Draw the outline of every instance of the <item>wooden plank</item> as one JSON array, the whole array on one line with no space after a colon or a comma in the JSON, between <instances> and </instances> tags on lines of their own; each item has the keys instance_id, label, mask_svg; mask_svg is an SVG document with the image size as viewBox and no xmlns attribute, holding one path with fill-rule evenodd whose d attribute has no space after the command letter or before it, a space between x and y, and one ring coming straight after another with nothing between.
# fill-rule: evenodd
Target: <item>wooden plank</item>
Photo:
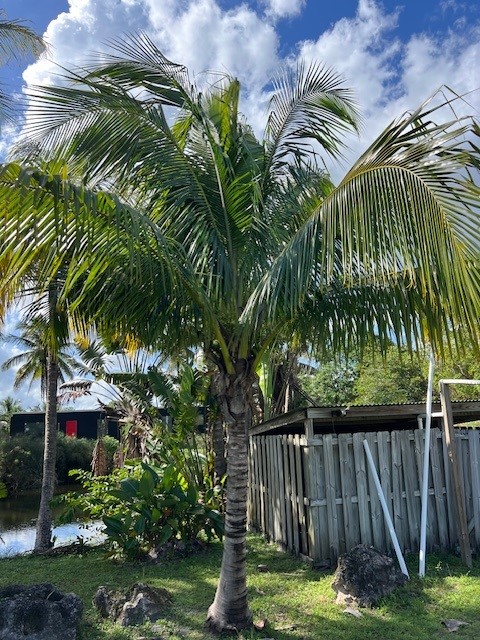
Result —
<instances>
[{"instance_id":1,"label":"wooden plank","mask_svg":"<svg viewBox=\"0 0 480 640\"><path fill-rule=\"evenodd\" d=\"M304 422L305 436L306 434L307 440L312 439L314 436L314 423L312 418L306 418Z\"/></svg>"},{"instance_id":2,"label":"wooden plank","mask_svg":"<svg viewBox=\"0 0 480 640\"><path fill-rule=\"evenodd\" d=\"M372 536L370 510L368 496L368 481L366 467L366 462L363 444L364 433L355 433L353 436L353 443L354 459L356 478L356 491L358 499L358 507L360 534L361 542L367 545L371 545L373 541Z\"/></svg>"},{"instance_id":3,"label":"wooden plank","mask_svg":"<svg viewBox=\"0 0 480 640\"><path fill-rule=\"evenodd\" d=\"M287 550L287 527L286 508L285 475L283 461L283 449L281 440L282 436L275 436L276 444L276 457L277 463L278 485L278 493L280 517L280 529L281 535L280 540L283 550Z\"/></svg>"},{"instance_id":4,"label":"wooden plank","mask_svg":"<svg viewBox=\"0 0 480 640\"><path fill-rule=\"evenodd\" d=\"M263 499L262 490L261 465L261 453L258 438L252 438L254 445L254 451L255 461L254 466L256 485L256 512L255 510L256 518L256 530L259 531L261 530L262 513L262 503Z\"/></svg>"},{"instance_id":5,"label":"wooden plank","mask_svg":"<svg viewBox=\"0 0 480 640\"><path fill-rule=\"evenodd\" d=\"M406 511L403 498L403 480L401 456L400 443L400 432L394 430L391 434L392 475L393 512L393 520L394 526L401 549L404 552L408 545L408 531L406 519Z\"/></svg>"},{"instance_id":6,"label":"wooden plank","mask_svg":"<svg viewBox=\"0 0 480 640\"><path fill-rule=\"evenodd\" d=\"M384 519L378 494L375 486L375 482L371 472L368 468L367 478L368 476L368 486L370 501L370 512L372 528L373 543L376 548L382 551L386 551L386 542L384 526ZM378 453L376 443L376 434L373 432L369 432L364 435L367 441L378 473Z\"/></svg>"},{"instance_id":7,"label":"wooden plank","mask_svg":"<svg viewBox=\"0 0 480 640\"><path fill-rule=\"evenodd\" d=\"M273 539L275 542L279 542L281 537L280 528L281 524L280 523L279 502L278 495L278 477L276 463L275 436L268 436L269 446L269 457L271 465L270 475L271 481L271 498L273 509Z\"/></svg>"},{"instance_id":8,"label":"wooden plank","mask_svg":"<svg viewBox=\"0 0 480 640\"><path fill-rule=\"evenodd\" d=\"M473 500L472 477L472 470L468 433L466 430L456 429L455 434L457 446L457 450L459 451L459 462L461 470L461 475L464 492L466 518L468 523L472 518L472 532L474 527L473 516Z\"/></svg>"},{"instance_id":9,"label":"wooden plank","mask_svg":"<svg viewBox=\"0 0 480 640\"><path fill-rule=\"evenodd\" d=\"M292 492L290 474L289 453L287 437L286 435L280 437L281 445L282 449L283 463L285 503L286 533L286 544L289 551L293 552L294 548L293 541L292 505Z\"/></svg>"},{"instance_id":10,"label":"wooden plank","mask_svg":"<svg viewBox=\"0 0 480 640\"><path fill-rule=\"evenodd\" d=\"M342 503L344 518L344 532L346 551L348 551L359 542L357 530L355 527L354 509L352 499L356 491L356 486L354 480L354 468L353 451L349 446L348 442L349 438L347 433L338 435L338 442L340 470L342 497Z\"/></svg>"},{"instance_id":11,"label":"wooden plank","mask_svg":"<svg viewBox=\"0 0 480 640\"><path fill-rule=\"evenodd\" d=\"M455 439L454 428L449 385L440 380L440 396L443 414L444 434L450 465L455 507L459 534L460 549L463 562L470 568L472 565L472 561L465 507L465 499L463 489L461 471L458 460Z\"/></svg>"},{"instance_id":12,"label":"wooden plank","mask_svg":"<svg viewBox=\"0 0 480 640\"><path fill-rule=\"evenodd\" d=\"M254 449L254 462L253 466L254 472L254 480L255 482L254 487L255 491L254 496L255 503L254 508L255 528L258 532L260 530L261 516L261 490L260 473L259 469L260 465L260 454L257 440L254 438L252 438L252 445Z\"/></svg>"},{"instance_id":13,"label":"wooden plank","mask_svg":"<svg viewBox=\"0 0 480 640\"><path fill-rule=\"evenodd\" d=\"M264 535L268 536L268 508L269 510L267 491L267 461L266 440L265 436L259 437L261 467L261 484L262 506L262 530Z\"/></svg>"},{"instance_id":14,"label":"wooden plank","mask_svg":"<svg viewBox=\"0 0 480 640\"><path fill-rule=\"evenodd\" d=\"M313 477L315 461L314 460L314 448L308 446L303 450L304 458L305 488L306 496L306 509L308 528L307 526L308 546L308 550L307 555L313 558L317 552L318 528L318 508L311 505L311 500L315 499L317 488Z\"/></svg>"},{"instance_id":15,"label":"wooden plank","mask_svg":"<svg viewBox=\"0 0 480 640\"><path fill-rule=\"evenodd\" d=\"M480 452L480 445L479 441L480 435L480 430L470 430L468 436L471 455L472 492L474 529L474 537L477 550L480 548L480 462L479 458Z\"/></svg>"},{"instance_id":16,"label":"wooden plank","mask_svg":"<svg viewBox=\"0 0 480 640\"><path fill-rule=\"evenodd\" d=\"M265 527L264 534L269 541L271 538L271 533L270 529L272 518L272 506L270 497L269 480L269 473L270 465L268 457L268 439L265 435L262 439L263 451L264 477L265 512Z\"/></svg>"},{"instance_id":17,"label":"wooden plank","mask_svg":"<svg viewBox=\"0 0 480 640\"><path fill-rule=\"evenodd\" d=\"M432 482L431 479L431 469L430 450L429 453L429 472L427 480L427 510L426 533L426 547L430 549L438 538L437 531L437 527L434 509L434 500L433 491L430 490ZM414 440L414 446L415 462L417 471L420 500L420 514L422 507L422 493L424 456L425 438L425 428L413 430Z\"/></svg>"},{"instance_id":18,"label":"wooden plank","mask_svg":"<svg viewBox=\"0 0 480 640\"><path fill-rule=\"evenodd\" d=\"M333 561L331 557L331 550L329 538L327 515L327 488L325 474L325 451L324 442L325 436L322 436L322 444L313 448L315 459L315 469L314 480L316 484L316 495L320 500L317 510L318 519L317 522L317 549L314 558L320 560L320 559Z\"/></svg>"},{"instance_id":19,"label":"wooden plank","mask_svg":"<svg viewBox=\"0 0 480 640\"><path fill-rule=\"evenodd\" d=\"M413 448L414 444L411 430L400 432L400 441L402 464L402 469L404 480L409 539L409 550L415 552L419 547L419 533L420 523L419 521L420 507L418 480L418 475ZM418 491L418 498L414 495Z\"/></svg>"},{"instance_id":20,"label":"wooden plank","mask_svg":"<svg viewBox=\"0 0 480 640\"><path fill-rule=\"evenodd\" d=\"M327 502L323 503L323 498L326 498L326 484L324 472L325 457L323 444L315 447L308 446L305 451L308 452L308 484L307 482L308 491L307 495L308 510L309 556L316 560L324 560L330 557L330 551L327 519L326 515L327 511ZM317 506L312 505L313 500Z\"/></svg>"},{"instance_id":21,"label":"wooden plank","mask_svg":"<svg viewBox=\"0 0 480 640\"><path fill-rule=\"evenodd\" d=\"M302 544L301 552L308 556L309 555L309 549L307 539L307 533L304 498L303 471L302 465L307 463L307 458L305 449L301 443L301 439L299 435L294 435L295 451L296 481L298 497L298 505L300 529L300 537Z\"/></svg>"},{"instance_id":22,"label":"wooden plank","mask_svg":"<svg viewBox=\"0 0 480 640\"><path fill-rule=\"evenodd\" d=\"M247 528L250 530L254 528L255 514L254 515L255 501L255 492L254 455L254 447L253 438L249 437L249 447L248 464L249 468L248 479L248 490L247 513Z\"/></svg>"},{"instance_id":23,"label":"wooden plank","mask_svg":"<svg viewBox=\"0 0 480 640\"><path fill-rule=\"evenodd\" d=\"M293 435L288 435L287 438L289 453L290 473L290 477L292 496L292 517L293 539L293 552L298 555L301 551L300 546L299 527L300 529L298 500L299 502L297 487L295 461L295 444Z\"/></svg>"},{"instance_id":24,"label":"wooden plank","mask_svg":"<svg viewBox=\"0 0 480 640\"><path fill-rule=\"evenodd\" d=\"M391 481L391 464L390 441L390 436L388 432L377 432L378 469L378 472L381 485L388 511L393 523L393 509ZM385 539L385 549L390 550L393 546L387 526L384 519Z\"/></svg>"},{"instance_id":25,"label":"wooden plank","mask_svg":"<svg viewBox=\"0 0 480 640\"><path fill-rule=\"evenodd\" d=\"M337 560L340 553L339 546L338 524L336 498L335 474L334 463L335 465L334 452L331 433L324 436L324 463L325 485L326 508L327 514L327 523L329 547L330 552L329 554L331 565Z\"/></svg>"},{"instance_id":26,"label":"wooden plank","mask_svg":"<svg viewBox=\"0 0 480 640\"><path fill-rule=\"evenodd\" d=\"M267 531L266 529L267 539L271 541L275 539L274 522L274 505L273 500L272 477L272 461L270 440L269 436L265 436L265 445L266 467L266 493L267 515Z\"/></svg>"},{"instance_id":27,"label":"wooden plank","mask_svg":"<svg viewBox=\"0 0 480 640\"><path fill-rule=\"evenodd\" d=\"M437 429L432 429L431 434L431 446L430 455L434 494L434 509L429 517L436 518L439 539L438 540L439 544L442 549L447 549L450 544L448 528L448 515L446 507L446 494L444 472L439 449L442 445L441 436L441 432Z\"/></svg>"},{"instance_id":28,"label":"wooden plank","mask_svg":"<svg viewBox=\"0 0 480 640\"><path fill-rule=\"evenodd\" d=\"M442 452L446 494L446 499L448 518L449 539L451 548L455 546L458 537L454 503L453 487L450 469L450 462L448 454L448 450L444 435L444 430L442 430Z\"/></svg>"}]
</instances>

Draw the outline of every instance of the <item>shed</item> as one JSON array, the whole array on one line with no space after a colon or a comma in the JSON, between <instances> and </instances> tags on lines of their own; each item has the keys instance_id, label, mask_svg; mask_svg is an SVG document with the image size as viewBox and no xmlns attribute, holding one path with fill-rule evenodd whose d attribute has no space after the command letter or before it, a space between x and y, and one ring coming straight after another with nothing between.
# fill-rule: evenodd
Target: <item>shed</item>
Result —
<instances>
[{"instance_id":1,"label":"shed","mask_svg":"<svg viewBox=\"0 0 480 640\"><path fill-rule=\"evenodd\" d=\"M335 563L339 555L360 543L372 545L385 552L391 551L392 546L363 446L364 438L369 443L401 548L406 552L418 552L420 533L420 500L424 436L421 419L425 414L425 404L403 404L397 405L339 407L312 407L287 413L255 426L250 432L250 452L248 521L250 529L262 532L265 537L285 549L318 563ZM447 549L457 546L458 535L447 447L443 435L440 403L433 405L430 459L427 549ZM480 429L456 428L454 434L461 465L470 542L473 549L480 549ZM480 402L452 402L454 422L460 425L480 418Z\"/></svg>"},{"instance_id":2,"label":"shed","mask_svg":"<svg viewBox=\"0 0 480 640\"><path fill-rule=\"evenodd\" d=\"M98 428L104 426L106 434L119 439L119 420L117 416L106 412L107 411L99 409L97 410L85 410L59 411L57 414L57 421L58 431L73 437L97 439ZM11 415L10 426L10 435L12 436L35 431L43 432L45 424L45 412L24 412Z\"/></svg>"}]
</instances>

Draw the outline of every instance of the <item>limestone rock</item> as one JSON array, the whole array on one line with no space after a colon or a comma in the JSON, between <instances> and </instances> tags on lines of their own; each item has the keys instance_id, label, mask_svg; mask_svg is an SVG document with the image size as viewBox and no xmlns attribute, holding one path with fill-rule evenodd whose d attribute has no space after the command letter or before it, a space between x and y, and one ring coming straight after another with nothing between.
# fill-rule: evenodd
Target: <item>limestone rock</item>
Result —
<instances>
[{"instance_id":1,"label":"limestone rock","mask_svg":"<svg viewBox=\"0 0 480 640\"><path fill-rule=\"evenodd\" d=\"M124 627L140 625L146 622L154 622L162 616L165 608L171 604L172 598L168 591L140 583L134 585L124 593L113 591L104 586L99 587L94 597L93 602L102 617L108 618Z\"/></svg>"},{"instance_id":2,"label":"limestone rock","mask_svg":"<svg viewBox=\"0 0 480 640\"><path fill-rule=\"evenodd\" d=\"M381 553L372 547L364 545L358 545L349 552L340 556L332 587L337 594L336 602L348 605L353 604L363 607L373 607L380 598L391 593L399 586L403 585L408 578L400 570L392 558Z\"/></svg>"},{"instance_id":3,"label":"limestone rock","mask_svg":"<svg viewBox=\"0 0 480 640\"><path fill-rule=\"evenodd\" d=\"M77 629L83 610L83 604L79 597L72 593L64 594L48 583L28 586L20 585L13 585L0 589L0 639L5 640L77 640Z\"/></svg>"}]
</instances>

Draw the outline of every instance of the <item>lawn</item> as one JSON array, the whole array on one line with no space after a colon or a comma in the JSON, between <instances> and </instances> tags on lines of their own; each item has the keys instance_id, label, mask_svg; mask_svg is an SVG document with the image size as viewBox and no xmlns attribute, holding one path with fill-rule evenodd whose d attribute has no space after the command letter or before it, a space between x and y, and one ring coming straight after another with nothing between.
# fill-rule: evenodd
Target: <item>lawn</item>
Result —
<instances>
[{"instance_id":1,"label":"lawn","mask_svg":"<svg viewBox=\"0 0 480 640\"><path fill-rule=\"evenodd\" d=\"M256 620L267 618L267 625L263 630L237 635L238 640L270 638L277 640L325 640L333 638L343 640L433 640L450 635L442 624L441 620L454 618L467 622L454 636L459 639L477 640L480 636L480 618L478 600L480 592L480 560L475 560L473 570L467 571L458 558L450 555L428 557L427 578L420 580L416 575L416 558L412 557L408 563L413 577L408 584L383 601L379 609L362 610L363 616L359 619L344 613L342 607L335 605L331 586L332 574L316 571L289 555L280 553L256 536L250 536L248 559L250 604ZM213 638L203 627L206 611L213 598L221 559L221 544L214 544L204 553L191 558L168 561L161 565L117 564L103 558L100 550L91 550L81 556L75 555L55 557L22 557L0 560L0 585L15 583L51 582L60 589L77 593L84 601L85 609L80 636L81 640L121 640L160 637L164 640L205 640ZM156 626L124 630L100 621L91 604L92 597L98 586L126 587L139 580L165 588L173 594L174 602L167 614ZM261 564L267 565L269 572L261 572L256 568Z\"/></svg>"}]
</instances>

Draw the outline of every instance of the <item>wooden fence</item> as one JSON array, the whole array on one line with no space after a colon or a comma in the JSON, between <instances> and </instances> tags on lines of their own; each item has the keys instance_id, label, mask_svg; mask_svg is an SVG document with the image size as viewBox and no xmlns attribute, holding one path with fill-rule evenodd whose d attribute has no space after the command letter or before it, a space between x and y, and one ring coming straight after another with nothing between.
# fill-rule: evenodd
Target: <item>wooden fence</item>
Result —
<instances>
[{"instance_id":1,"label":"wooden fence","mask_svg":"<svg viewBox=\"0 0 480 640\"><path fill-rule=\"evenodd\" d=\"M316 561L328 561L333 564L340 555L359 543L373 545L381 551L390 551L392 546L363 446L364 438L368 441L401 547L404 551L418 552L420 535L422 465L424 444L424 430L412 430L315 436L307 440L305 435L258 435L250 438L249 500L248 519L250 528L261 532L271 541L296 554L306 556ZM431 430L427 550L456 547L458 539L453 491L451 482L447 449L439 429ZM480 548L480 430L455 430L455 440L463 477L466 510L472 548Z\"/></svg>"}]
</instances>

